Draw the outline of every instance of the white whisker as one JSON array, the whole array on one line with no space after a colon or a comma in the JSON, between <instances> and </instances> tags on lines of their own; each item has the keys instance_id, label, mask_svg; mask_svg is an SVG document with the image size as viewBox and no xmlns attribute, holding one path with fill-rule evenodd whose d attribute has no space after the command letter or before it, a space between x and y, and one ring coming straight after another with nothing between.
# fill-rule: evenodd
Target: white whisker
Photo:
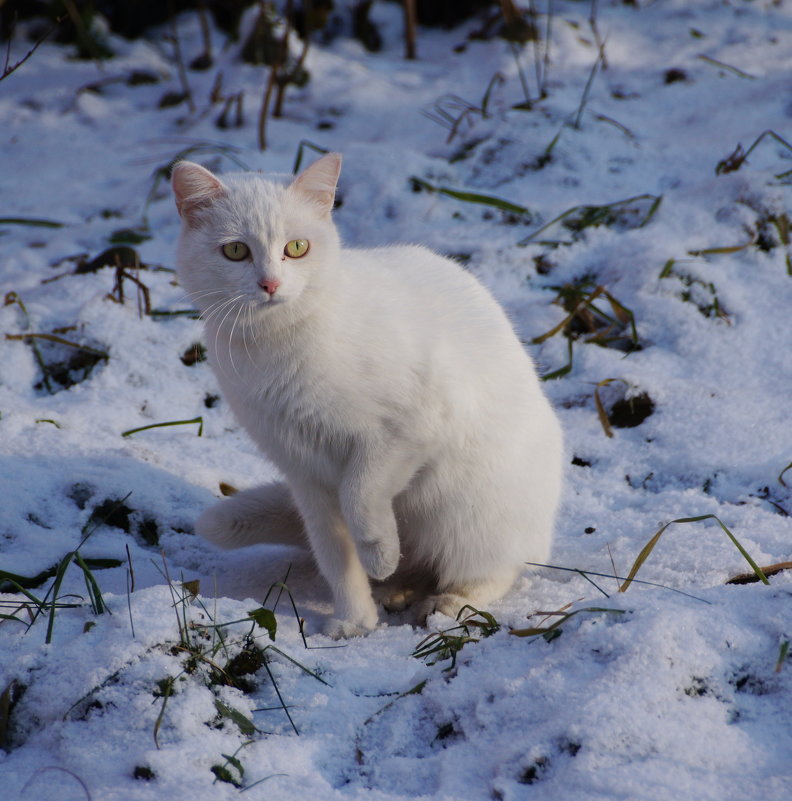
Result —
<instances>
[{"instance_id":1,"label":"white whisker","mask_svg":"<svg viewBox=\"0 0 792 801\"><path fill-rule=\"evenodd\" d=\"M243 295L241 294L228 301L226 305L229 307L222 319L217 325L215 335L215 341L214 352L218 354L219 344L219 337L220 331L226 320L234 310L236 303ZM229 335L228 339L229 355L233 366L233 359L231 356L231 336ZM233 327L231 333L233 332Z\"/></svg>"},{"instance_id":2,"label":"white whisker","mask_svg":"<svg viewBox=\"0 0 792 801\"><path fill-rule=\"evenodd\" d=\"M253 312L252 307L249 303L245 308L245 312L246 320L243 320L242 330L243 342L248 358L252 365L256 365L248 345L246 333L248 328L252 329L253 325Z\"/></svg>"},{"instance_id":3,"label":"white whisker","mask_svg":"<svg viewBox=\"0 0 792 801\"><path fill-rule=\"evenodd\" d=\"M237 301L244 296L241 294L231 298L227 298L221 301L218 301L212 304L202 313L201 318L208 322L217 317L227 306L232 305Z\"/></svg>"},{"instance_id":4,"label":"white whisker","mask_svg":"<svg viewBox=\"0 0 792 801\"><path fill-rule=\"evenodd\" d=\"M244 308L244 304L239 304L236 317L231 325L231 330L228 339L228 343L229 359L233 369L237 376L241 378L241 376L235 364L231 348L234 332L238 323L240 315Z\"/></svg>"}]
</instances>

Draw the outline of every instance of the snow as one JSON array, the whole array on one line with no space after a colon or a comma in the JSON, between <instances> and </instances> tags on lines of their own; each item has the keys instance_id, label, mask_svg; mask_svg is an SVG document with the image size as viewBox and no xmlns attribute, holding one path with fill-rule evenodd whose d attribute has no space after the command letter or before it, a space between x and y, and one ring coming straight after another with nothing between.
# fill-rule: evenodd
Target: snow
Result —
<instances>
[{"instance_id":1,"label":"snow","mask_svg":"<svg viewBox=\"0 0 792 801\"><path fill-rule=\"evenodd\" d=\"M156 105L179 82L164 28L135 43L111 38L117 56L100 67L48 42L0 85L0 217L57 220L58 229L0 223L3 334L50 333L105 352L86 379L47 394L31 342L0 338L0 570L33 577L77 548L85 559L114 559L118 567L93 570L110 613L94 615L78 565L66 571L52 633L47 644L47 613L30 625L0 619L0 694L12 702L0 768L5 799L226 799L240 792L210 770L223 764L251 798L396 799L774 799L787 798L792 777L792 666L780 657L792 634L792 576L782 571L763 584L725 585L727 578L751 569L715 518L669 526L640 570L636 582L621 594L616 579L546 568L526 573L506 598L488 609L502 628L434 665L411 655L425 637L456 625L438 615L420 630L391 615L370 636L336 644L318 633L329 599L301 553L265 547L222 553L191 535L192 520L220 495L220 481L244 488L274 475L229 414L206 364L184 365L179 357L202 338L199 322L186 316L147 316L133 281L124 281L125 302L114 302L115 269L73 275L79 254L94 259L119 229L145 229L150 238L133 245L148 268L137 273L157 311L190 308L171 271L178 220L165 182L155 183L155 171L190 146L213 144L191 154L211 168L290 173L301 140L345 154L336 222L350 246L417 241L458 257L499 297L544 374L567 364L567 340L560 334L531 345L565 317L554 288L588 278L633 312L642 349L630 352L576 340L570 373L544 384L565 425L569 467L552 564L625 577L642 547L666 522L715 515L761 566L792 559L792 496L779 476L792 459L789 418L792 285L788 247L774 222L789 213L792 150L768 135L738 170L716 175L716 164L769 129L789 141L792 5L768 0L596 4L607 66L597 70L578 130L571 126L598 52L588 21L590 4L556 0L546 97L527 112L512 52L501 39L463 43L477 21L451 31L419 30L419 61L403 61L399 7L374 4L385 48L373 56L346 36L311 47L308 85L287 90L284 118L268 121L268 150L257 150L255 117L267 72L238 62L237 45L214 32L215 66L188 74L198 111ZM522 246L527 237L572 207L608 204L644 194L663 196L651 220L571 230L557 223ZM250 677L252 692L211 681L212 661L226 666L252 629L264 657L300 735L291 726L264 666ZM655 409L640 425L605 435L595 407L595 387L607 409L622 397L649 394ZM449 93L478 105L496 71L505 79L493 88L486 117L472 111L453 137L427 115ZM288 597L278 602L276 641L245 618L288 573L287 583L305 625L306 649ZM208 98L218 70L226 92L245 91L245 126L219 130ZM494 196L529 208L529 219L410 187L413 176L439 187ZM561 637L514 637L508 630L549 625L555 611L578 612L560 625ZM200 53L198 19L188 13L177 19L184 52ZM37 339L44 361L68 361L76 349ZM135 69L162 75L161 83L129 87L124 80ZM120 502L129 510L125 529L100 521ZM149 429L124 437L131 428L201 417L204 423ZM253 736L217 707L218 700L255 724ZM0 612L11 615L24 597L5 591ZM531 46L520 59L535 93ZM200 595L191 601L179 582L199 579ZM186 621L196 660L179 645ZM536 164L558 133L549 163ZM155 778L134 778L136 768L148 768ZM42 598L52 579L29 591Z\"/></svg>"}]
</instances>

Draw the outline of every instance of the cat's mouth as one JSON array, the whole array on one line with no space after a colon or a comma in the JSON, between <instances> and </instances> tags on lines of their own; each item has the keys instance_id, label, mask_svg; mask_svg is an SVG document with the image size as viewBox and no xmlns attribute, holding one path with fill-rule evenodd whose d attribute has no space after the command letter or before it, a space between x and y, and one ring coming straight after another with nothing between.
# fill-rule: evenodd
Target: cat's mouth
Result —
<instances>
[{"instance_id":1,"label":"cat's mouth","mask_svg":"<svg viewBox=\"0 0 792 801\"><path fill-rule=\"evenodd\" d=\"M251 304L256 310L262 310L279 306L286 302L286 297L276 295L269 295L266 293L262 293L253 300Z\"/></svg>"}]
</instances>

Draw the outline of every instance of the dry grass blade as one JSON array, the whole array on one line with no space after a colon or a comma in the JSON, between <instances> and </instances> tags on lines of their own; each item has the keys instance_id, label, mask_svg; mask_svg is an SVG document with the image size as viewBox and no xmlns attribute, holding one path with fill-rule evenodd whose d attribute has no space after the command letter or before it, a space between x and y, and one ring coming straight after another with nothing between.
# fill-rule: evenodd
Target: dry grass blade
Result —
<instances>
[{"instance_id":1,"label":"dry grass blade","mask_svg":"<svg viewBox=\"0 0 792 801\"><path fill-rule=\"evenodd\" d=\"M762 572L766 577L775 575L786 570L792 569L792 561L788 561L760 567ZM754 572L735 575L727 580L725 584L734 584L739 585L751 583L755 583L759 581L759 576Z\"/></svg>"},{"instance_id":2,"label":"dry grass blade","mask_svg":"<svg viewBox=\"0 0 792 801\"><path fill-rule=\"evenodd\" d=\"M87 801L92 801L92 797L85 782L74 772L66 768L55 766L45 766L37 769L22 787L19 798L33 798L33 796L26 794L31 785L33 785L37 777L45 772L58 772L63 773L72 778L77 782L85 794ZM61 790L65 789L61 786Z\"/></svg>"},{"instance_id":3,"label":"dry grass blade","mask_svg":"<svg viewBox=\"0 0 792 801\"><path fill-rule=\"evenodd\" d=\"M12 340L23 341L32 338L40 339L63 345L89 353L105 360L109 359L109 354L103 351L80 344L53 334L41 333L27 333L23 334L5 334L6 340Z\"/></svg>"},{"instance_id":4,"label":"dry grass blade","mask_svg":"<svg viewBox=\"0 0 792 801\"><path fill-rule=\"evenodd\" d=\"M615 382L627 383L623 379L615 378L609 378L601 381L595 386L594 397L598 418L607 437L612 438L614 435L607 413L601 399L599 392L600 388L607 386Z\"/></svg>"},{"instance_id":5,"label":"dry grass blade","mask_svg":"<svg viewBox=\"0 0 792 801\"><path fill-rule=\"evenodd\" d=\"M733 74L744 79L755 80L756 76L750 74L738 68L721 61L708 56L704 54L700 54L698 58L706 63L710 64Z\"/></svg>"},{"instance_id":6,"label":"dry grass blade","mask_svg":"<svg viewBox=\"0 0 792 801\"><path fill-rule=\"evenodd\" d=\"M649 556L664 532L672 525L680 523L691 523L712 520L716 521L749 564L760 581L766 584L770 583L760 568L751 557L731 532L718 517L712 514L699 516L675 519L662 526L646 544L637 557L626 579L619 588L619 592L625 592L644 563Z\"/></svg>"},{"instance_id":7,"label":"dry grass blade","mask_svg":"<svg viewBox=\"0 0 792 801\"><path fill-rule=\"evenodd\" d=\"M767 138L771 138L786 149L792 152L792 145L785 139L773 131L768 129L758 136L751 146L745 151L739 142L735 149L730 155L718 162L716 166L716 174L721 174L735 171L741 168L744 163L755 148ZM786 175L785 172L780 175ZM775 176L779 178L782 176Z\"/></svg>"},{"instance_id":8,"label":"dry grass blade","mask_svg":"<svg viewBox=\"0 0 792 801\"><path fill-rule=\"evenodd\" d=\"M561 377L569 373L573 365L573 341L580 340L603 347L614 348L629 352L640 348L634 314L601 285L591 288L590 282L552 287L558 294L553 302L564 307L567 314L560 322L543 334L532 339L530 344L540 344L561 332L568 340L568 363L560 368L543 376L541 380L549 380ZM593 302L604 296L611 308L611 314L606 313Z\"/></svg>"},{"instance_id":9,"label":"dry grass blade","mask_svg":"<svg viewBox=\"0 0 792 801\"><path fill-rule=\"evenodd\" d=\"M157 749L159 750L160 746L158 738L159 731L163 721L168 700L172 692L174 680L172 677L168 677L162 684L162 695L163 699L162 704L154 725L153 732L153 738Z\"/></svg>"},{"instance_id":10,"label":"dry grass blade","mask_svg":"<svg viewBox=\"0 0 792 801\"><path fill-rule=\"evenodd\" d=\"M586 607L567 613L552 613L553 615L560 614L560 618L548 626L533 627L521 629L510 629L508 634L520 637L525 637L544 636L556 631L562 625L571 618L583 612L590 613L600 613L625 614L625 610L601 607Z\"/></svg>"},{"instance_id":11,"label":"dry grass blade","mask_svg":"<svg viewBox=\"0 0 792 801\"><path fill-rule=\"evenodd\" d=\"M702 249L693 250L689 250L688 254L695 257L710 255L717 255L732 254L746 249L752 246L756 243L756 236L752 236L750 240L742 244L731 246L719 246ZM662 275L660 277L666 277Z\"/></svg>"},{"instance_id":12,"label":"dry grass blade","mask_svg":"<svg viewBox=\"0 0 792 801\"><path fill-rule=\"evenodd\" d=\"M427 680L425 679L420 682L409 689L399 694L384 706L366 719L358 730L356 740L355 758L358 765L364 764L365 756L361 742L365 727L369 725L376 719L394 706L401 699L414 695L420 695L426 686Z\"/></svg>"},{"instance_id":13,"label":"dry grass blade","mask_svg":"<svg viewBox=\"0 0 792 801\"><path fill-rule=\"evenodd\" d=\"M580 312L583 309L599 296L605 293L605 288L602 286L597 286L588 296L582 296L580 300L576 303L563 320L544 334L537 337L531 340L532 344L540 344L563 330ZM559 291L559 299L561 294Z\"/></svg>"},{"instance_id":14,"label":"dry grass blade","mask_svg":"<svg viewBox=\"0 0 792 801\"><path fill-rule=\"evenodd\" d=\"M792 462L790 462L781 472L778 477L779 482L782 486L786 487L788 486L783 478L784 474L792 468Z\"/></svg>"},{"instance_id":15,"label":"dry grass blade","mask_svg":"<svg viewBox=\"0 0 792 801\"><path fill-rule=\"evenodd\" d=\"M459 132L463 123L467 122L469 126L473 125L472 116L477 115L484 119L489 116L488 109L491 96L495 88L501 86L505 83L505 78L497 71L491 78L486 89L479 107L455 94L446 94L436 100L433 106L433 111L423 110L423 114L432 121L448 129L449 133L445 144L450 144Z\"/></svg>"}]
</instances>

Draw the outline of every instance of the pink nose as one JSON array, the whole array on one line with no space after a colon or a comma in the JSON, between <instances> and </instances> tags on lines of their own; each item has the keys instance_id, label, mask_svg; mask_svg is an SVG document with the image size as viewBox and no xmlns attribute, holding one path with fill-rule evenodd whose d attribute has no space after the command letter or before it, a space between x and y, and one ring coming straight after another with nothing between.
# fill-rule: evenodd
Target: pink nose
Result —
<instances>
[{"instance_id":1,"label":"pink nose","mask_svg":"<svg viewBox=\"0 0 792 801\"><path fill-rule=\"evenodd\" d=\"M275 294L280 285L280 281L276 279L265 279L263 278L258 281L258 285L269 295L271 296Z\"/></svg>"}]
</instances>

